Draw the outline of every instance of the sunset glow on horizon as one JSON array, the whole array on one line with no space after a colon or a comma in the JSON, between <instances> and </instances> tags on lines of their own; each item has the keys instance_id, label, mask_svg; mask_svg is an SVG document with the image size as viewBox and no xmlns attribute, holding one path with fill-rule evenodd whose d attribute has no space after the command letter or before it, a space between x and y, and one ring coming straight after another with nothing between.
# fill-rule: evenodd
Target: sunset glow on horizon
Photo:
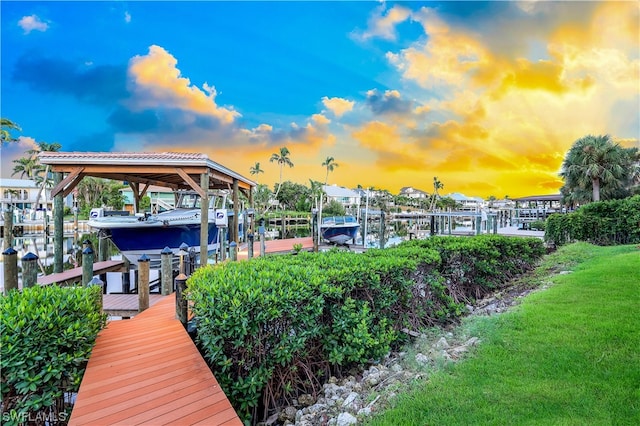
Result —
<instances>
[{"instance_id":1,"label":"sunset glow on horizon","mask_svg":"<svg viewBox=\"0 0 640 426\"><path fill-rule=\"evenodd\" d=\"M441 193L461 192L469 196L515 197L558 193L562 182L558 175L564 155L576 140L589 134L607 134L623 145L640 147L640 3L635 1L577 2L150 2L1 2L1 115L21 125L20 141L1 147L2 178L10 178L14 159L24 157L37 141L61 143L63 151L197 152L253 180L273 186L279 180L280 168L268 159L286 145L295 167L283 169L283 179L309 186L309 179L325 182L326 169L321 164L329 155L340 165L328 176L328 184L382 188L396 194L404 185L431 192L434 175L445 185ZM257 161L265 173L253 176L248 171Z\"/></svg>"}]
</instances>

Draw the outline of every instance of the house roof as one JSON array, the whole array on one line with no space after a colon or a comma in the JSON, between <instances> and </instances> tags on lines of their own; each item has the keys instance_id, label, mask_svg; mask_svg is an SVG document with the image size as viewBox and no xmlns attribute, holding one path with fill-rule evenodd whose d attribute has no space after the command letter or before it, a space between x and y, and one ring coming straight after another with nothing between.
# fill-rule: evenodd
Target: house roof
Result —
<instances>
[{"instance_id":1,"label":"house roof","mask_svg":"<svg viewBox=\"0 0 640 426\"><path fill-rule=\"evenodd\" d=\"M413 193L417 192L418 193L427 194L427 192L416 188L411 186L407 186L409 187L402 187L399 192L399 194L408 193Z\"/></svg>"},{"instance_id":2,"label":"house roof","mask_svg":"<svg viewBox=\"0 0 640 426\"><path fill-rule=\"evenodd\" d=\"M64 180L52 190L52 196L62 191L66 196L84 176L91 176L109 179L125 181L130 183L168 187L175 190L182 189L191 189L200 190L200 176L206 172L209 177L209 189L223 189L230 188L236 181L240 189L248 190L256 185L254 182L222 165L210 160L206 154L165 152L161 153L149 152L40 152L39 157L41 164L50 165L53 172L69 173Z\"/></svg>"},{"instance_id":3,"label":"house roof","mask_svg":"<svg viewBox=\"0 0 640 426\"><path fill-rule=\"evenodd\" d=\"M451 193L445 196L446 197L454 199L456 201L472 201L480 203L484 202L483 198L477 197L469 197L461 193L460 193L454 192L456 193Z\"/></svg>"},{"instance_id":4,"label":"house roof","mask_svg":"<svg viewBox=\"0 0 640 426\"><path fill-rule=\"evenodd\" d=\"M323 185L323 189L326 194L330 197L342 197L357 198L361 197L360 193L346 188L335 185Z\"/></svg>"},{"instance_id":5,"label":"house roof","mask_svg":"<svg viewBox=\"0 0 640 426\"><path fill-rule=\"evenodd\" d=\"M4 178L0 178L0 187L5 188L38 188L37 184L33 180L29 179L22 179Z\"/></svg>"},{"instance_id":6,"label":"house roof","mask_svg":"<svg viewBox=\"0 0 640 426\"><path fill-rule=\"evenodd\" d=\"M534 201L561 201L562 199L562 195L560 194L553 194L549 195L536 195L510 199L513 201L521 202Z\"/></svg>"}]
</instances>

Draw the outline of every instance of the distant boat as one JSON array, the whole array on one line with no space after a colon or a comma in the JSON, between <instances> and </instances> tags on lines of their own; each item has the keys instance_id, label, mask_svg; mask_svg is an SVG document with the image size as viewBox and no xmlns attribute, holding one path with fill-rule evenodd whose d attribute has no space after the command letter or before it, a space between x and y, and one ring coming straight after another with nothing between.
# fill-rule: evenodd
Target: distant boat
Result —
<instances>
[{"instance_id":1,"label":"distant boat","mask_svg":"<svg viewBox=\"0 0 640 426\"><path fill-rule=\"evenodd\" d=\"M156 214L149 213L125 216L119 215L109 215L108 211L93 209L90 214L88 225L93 228L97 229L104 235L112 240L115 245L133 264L145 253L151 260L160 260L161 251L168 246L176 256L183 243L198 254L200 250L201 210L200 204L201 198L197 192L187 191L180 193L175 209L166 211ZM219 228L216 224L216 213L224 215L223 209L227 204L226 194L209 194L208 225L208 243L207 248L210 253L220 248L220 237ZM238 222L240 237L243 232L243 218L241 214ZM226 209L226 216L233 216L233 209Z\"/></svg>"},{"instance_id":2,"label":"distant boat","mask_svg":"<svg viewBox=\"0 0 640 426\"><path fill-rule=\"evenodd\" d=\"M345 244L350 240L354 243L357 236L357 233L360 226L354 216L334 216L323 218L320 227L321 234L324 239L335 244Z\"/></svg>"}]
</instances>

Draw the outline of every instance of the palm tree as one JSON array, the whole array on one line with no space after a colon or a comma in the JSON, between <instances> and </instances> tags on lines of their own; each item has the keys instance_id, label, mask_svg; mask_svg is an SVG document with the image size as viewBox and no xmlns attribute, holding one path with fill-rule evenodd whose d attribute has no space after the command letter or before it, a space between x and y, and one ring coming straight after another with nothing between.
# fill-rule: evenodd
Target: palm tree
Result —
<instances>
[{"instance_id":1,"label":"palm tree","mask_svg":"<svg viewBox=\"0 0 640 426\"><path fill-rule=\"evenodd\" d=\"M259 175L260 173L264 173L264 169L263 171L260 167L260 163L258 162L257 162L253 165L255 166L250 167L250 174L253 175ZM256 183L258 183L258 179L256 177Z\"/></svg>"},{"instance_id":2,"label":"palm tree","mask_svg":"<svg viewBox=\"0 0 640 426\"><path fill-rule=\"evenodd\" d=\"M0 146L7 142L12 142L17 141L17 138L12 138L10 132L12 130L22 131L21 129L17 124L10 120L6 118L0 118Z\"/></svg>"},{"instance_id":3,"label":"palm tree","mask_svg":"<svg viewBox=\"0 0 640 426\"><path fill-rule=\"evenodd\" d=\"M316 181L311 179L309 179L310 185L310 195L312 203L315 204L315 208L317 209L319 208L319 204L321 201L321 197L324 192L323 191L322 184L320 181Z\"/></svg>"},{"instance_id":4,"label":"palm tree","mask_svg":"<svg viewBox=\"0 0 640 426\"><path fill-rule=\"evenodd\" d=\"M444 188L444 186L441 181L439 181L437 177L433 177L433 185L434 191L432 195L431 205L430 206L430 210L432 210L435 208L436 202L437 197L439 197L438 190Z\"/></svg>"},{"instance_id":5,"label":"palm tree","mask_svg":"<svg viewBox=\"0 0 640 426\"><path fill-rule=\"evenodd\" d=\"M277 199L278 194L280 190L282 182L282 174L283 166L286 165L290 167L295 166L289 158L290 152L286 147L281 147L278 153L273 153L269 161L278 163L280 167L280 178L276 192L274 196ZM265 212L269 210L270 206L269 204Z\"/></svg>"},{"instance_id":6,"label":"palm tree","mask_svg":"<svg viewBox=\"0 0 640 426\"><path fill-rule=\"evenodd\" d=\"M38 160L36 160L38 164L38 170L36 171L36 175L40 175L38 174L43 171L43 174L42 181L38 192L36 198L35 203L37 207L41 195L43 191L46 186L52 186L52 182L49 178L49 174L50 166L48 165L44 168L44 172ZM56 142L51 143L43 142L37 142L38 148L30 150L29 153L37 158L37 154L41 152L58 152L62 146Z\"/></svg>"},{"instance_id":7,"label":"palm tree","mask_svg":"<svg viewBox=\"0 0 640 426\"><path fill-rule=\"evenodd\" d=\"M20 174L19 178L24 178L25 176L29 179L33 178L36 173L38 166L37 159L32 156L27 157L23 157L12 161L16 164L14 167L12 172L12 176Z\"/></svg>"},{"instance_id":8,"label":"palm tree","mask_svg":"<svg viewBox=\"0 0 640 426\"><path fill-rule=\"evenodd\" d=\"M625 187L630 184L634 170L634 160L638 154L637 148L626 149L613 141L609 135L602 135L598 136L588 135L577 140L567 153L562 165L561 176L565 182L561 192L569 199L574 202L581 202L598 201L602 198L609 199L624 196ZM587 195L590 191L591 197Z\"/></svg>"},{"instance_id":9,"label":"palm tree","mask_svg":"<svg viewBox=\"0 0 640 426\"><path fill-rule=\"evenodd\" d=\"M334 168L338 167L339 165L340 164L336 163L334 158L329 156L325 158L327 159L322 163L322 167L326 167L326 171L325 184L326 186L328 179L328 174L334 170Z\"/></svg>"}]
</instances>

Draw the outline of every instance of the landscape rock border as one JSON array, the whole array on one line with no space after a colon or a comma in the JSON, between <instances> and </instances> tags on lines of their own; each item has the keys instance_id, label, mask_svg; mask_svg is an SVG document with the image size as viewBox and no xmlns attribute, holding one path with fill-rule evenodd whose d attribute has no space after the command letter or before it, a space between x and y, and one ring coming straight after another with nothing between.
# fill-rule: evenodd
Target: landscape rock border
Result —
<instances>
[{"instance_id":1,"label":"landscape rock border","mask_svg":"<svg viewBox=\"0 0 640 426\"><path fill-rule=\"evenodd\" d=\"M391 352L382 360L356 375L351 375L340 380L333 376L323 386L322 393L317 399L310 395L301 395L293 406L288 407L259 425L268 426L274 424L305 426L346 426L360 423L374 412L382 410L391 403L396 396L416 380L423 380L429 376L430 372L437 371L449 363L456 362L464 357L471 349L481 343L481 338L474 336L461 339L446 329L442 329L433 336L410 332L412 336L419 337L413 348L423 348L411 357L405 352ZM520 303L523 298L533 292L547 288L548 284L534 286L519 283L476 302L475 306L467 305L468 316L491 315L499 314Z\"/></svg>"}]
</instances>

